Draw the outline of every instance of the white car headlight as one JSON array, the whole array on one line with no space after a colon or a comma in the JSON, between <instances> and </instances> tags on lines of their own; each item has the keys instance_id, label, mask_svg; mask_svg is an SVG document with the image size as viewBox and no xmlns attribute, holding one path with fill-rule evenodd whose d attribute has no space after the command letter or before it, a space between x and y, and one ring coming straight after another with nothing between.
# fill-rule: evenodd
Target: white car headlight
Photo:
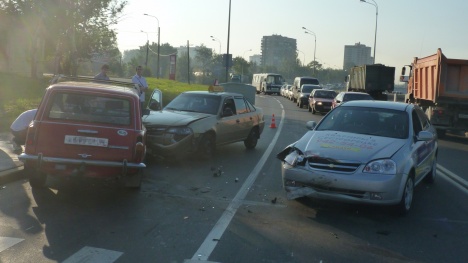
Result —
<instances>
[{"instance_id":1,"label":"white car headlight","mask_svg":"<svg viewBox=\"0 0 468 263\"><path fill-rule=\"evenodd\" d=\"M322 105L322 102L320 100L318 103L317 101L317 105Z\"/></svg>"},{"instance_id":2,"label":"white car headlight","mask_svg":"<svg viewBox=\"0 0 468 263\"><path fill-rule=\"evenodd\" d=\"M396 174L396 164L393 160L389 159L384 159L382 160L377 160L369 162L364 168L363 171L365 173L387 174Z\"/></svg>"}]
</instances>

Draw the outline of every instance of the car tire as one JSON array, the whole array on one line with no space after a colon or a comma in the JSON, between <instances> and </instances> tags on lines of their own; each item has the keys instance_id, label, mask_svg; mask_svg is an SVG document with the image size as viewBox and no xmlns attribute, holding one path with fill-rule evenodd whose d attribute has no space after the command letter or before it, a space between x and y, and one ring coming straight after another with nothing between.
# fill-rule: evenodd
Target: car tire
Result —
<instances>
[{"instance_id":1,"label":"car tire","mask_svg":"<svg viewBox=\"0 0 468 263\"><path fill-rule=\"evenodd\" d=\"M29 180L29 183L32 188L44 188L46 184L47 176L47 174L36 169L35 168L28 165L24 165L24 167L23 171Z\"/></svg>"},{"instance_id":2,"label":"car tire","mask_svg":"<svg viewBox=\"0 0 468 263\"><path fill-rule=\"evenodd\" d=\"M433 160L431 171L425 176L424 180L425 182L430 184L434 183L435 179L437 175L437 160L435 156L434 162Z\"/></svg>"},{"instance_id":3,"label":"car tire","mask_svg":"<svg viewBox=\"0 0 468 263\"><path fill-rule=\"evenodd\" d=\"M405 215L410 211L412 203L414 190L414 183L413 176L409 176L406 181L404 188L402 197L400 201L396 206L396 212L400 215Z\"/></svg>"},{"instance_id":4,"label":"car tire","mask_svg":"<svg viewBox=\"0 0 468 263\"><path fill-rule=\"evenodd\" d=\"M244 144L247 149L253 149L256 147L258 140L259 135L258 134L258 128L256 127L254 127L250 132L246 140L244 140Z\"/></svg>"},{"instance_id":5,"label":"car tire","mask_svg":"<svg viewBox=\"0 0 468 263\"><path fill-rule=\"evenodd\" d=\"M136 190L141 188L141 184L143 176L143 169L139 169L139 170L136 174L130 175L126 175L124 178L124 183L125 187L130 189L134 189Z\"/></svg>"},{"instance_id":6,"label":"car tire","mask_svg":"<svg viewBox=\"0 0 468 263\"><path fill-rule=\"evenodd\" d=\"M209 159L213 157L215 150L215 137L214 135L210 133L205 133L207 134L204 134L199 144L198 151L198 156L202 158L203 159Z\"/></svg>"}]
</instances>

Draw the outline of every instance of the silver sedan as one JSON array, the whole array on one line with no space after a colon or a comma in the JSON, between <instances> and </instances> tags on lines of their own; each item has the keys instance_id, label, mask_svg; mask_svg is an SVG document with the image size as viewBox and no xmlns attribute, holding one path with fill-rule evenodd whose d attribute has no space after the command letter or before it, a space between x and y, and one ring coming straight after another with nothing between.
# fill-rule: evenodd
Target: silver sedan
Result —
<instances>
[{"instance_id":1,"label":"silver sedan","mask_svg":"<svg viewBox=\"0 0 468 263\"><path fill-rule=\"evenodd\" d=\"M406 214L412 206L414 187L423 180L432 183L436 175L438 145L436 131L422 110L416 105L396 102L376 101L352 101L334 109L317 124L313 121L306 123L309 130L301 139L290 145L276 156L282 161L282 173L283 185L289 200L306 196L315 198L354 203L385 205L392 205L401 214Z\"/></svg>"}]
</instances>

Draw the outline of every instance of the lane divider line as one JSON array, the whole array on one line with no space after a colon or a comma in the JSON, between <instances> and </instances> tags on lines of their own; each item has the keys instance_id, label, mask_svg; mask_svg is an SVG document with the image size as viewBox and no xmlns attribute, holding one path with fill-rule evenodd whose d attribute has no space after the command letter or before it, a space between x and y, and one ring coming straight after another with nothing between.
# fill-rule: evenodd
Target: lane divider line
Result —
<instances>
[{"instance_id":1,"label":"lane divider line","mask_svg":"<svg viewBox=\"0 0 468 263\"><path fill-rule=\"evenodd\" d=\"M275 97L275 99L280 105L282 110L280 123L273 139L267 149L242 186L236 195L230 203L217 222L194 255L191 260L194 262L207 261L210 255L218 243L229 224L235 215L238 209L242 204L251 187L260 173L263 167L270 155L278 139L283 126L285 116L285 112L282 104ZM190 262L189 260L184 262Z\"/></svg>"}]
</instances>

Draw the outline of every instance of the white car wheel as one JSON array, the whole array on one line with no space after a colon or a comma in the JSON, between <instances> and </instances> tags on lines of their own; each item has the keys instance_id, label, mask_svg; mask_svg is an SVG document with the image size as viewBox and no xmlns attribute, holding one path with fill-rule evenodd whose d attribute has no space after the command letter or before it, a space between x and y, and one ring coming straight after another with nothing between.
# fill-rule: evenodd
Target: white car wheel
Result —
<instances>
[{"instance_id":1,"label":"white car wheel","mask_svg":"<svg viewBox=\"0 0 468 263\"><path fill-rule=\"evenodd\" d=\"M413 197L414 188L414 184L413 177L409 176L405 184L402 197L401 200L397 206L397 211L400 215L404 215L408 213L411 208Z\"/></svg>"}]
</instances>

